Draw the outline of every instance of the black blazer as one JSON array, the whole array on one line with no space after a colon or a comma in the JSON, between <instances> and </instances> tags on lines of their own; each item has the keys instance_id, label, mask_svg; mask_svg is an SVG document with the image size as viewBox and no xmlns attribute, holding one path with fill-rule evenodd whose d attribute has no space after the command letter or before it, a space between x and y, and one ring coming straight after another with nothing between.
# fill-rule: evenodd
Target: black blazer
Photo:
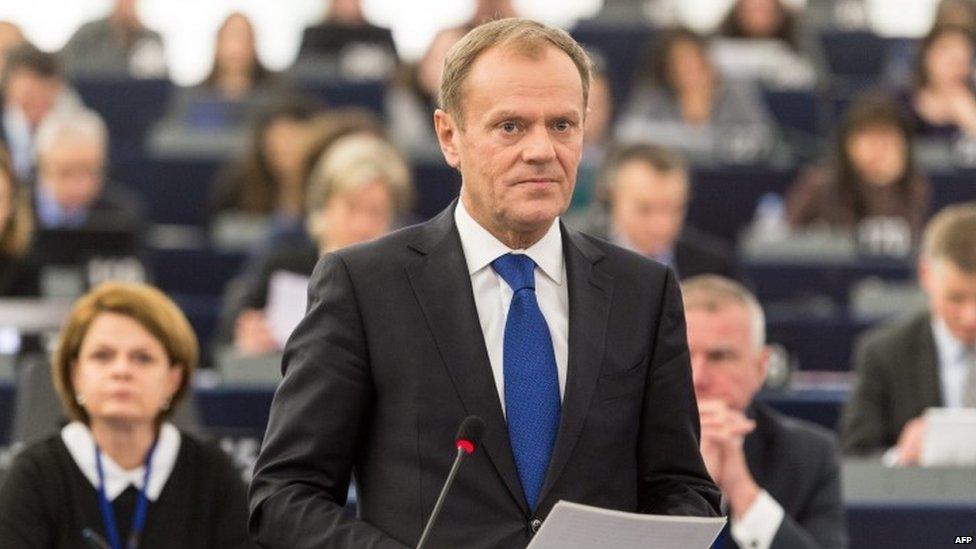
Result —
<instances>
[{"instance_id":1,"label":"black blazer","mask_svg":"<svg viewBox=\"0 0 976 549\"><path fill-rule=\"evenodd\" d=\"M852 398L848 402L842 415L841 436L844 453L867 454L883 451L895 445L903 427L908 421L922 414L927 407L943 406L938 365L938 357L931 325L931 315L925 311L874 329L863 336L855 346L854 359L857 376Z\"/></svg>"},{"instance_id":2,"label":"black blazer","mask_svg":"<svg viewBox=\"0 0 976 549\"><path fill-rule=\"evenodd\" d=\"M482 417L486 424L482 447L464 464L442 511L430 547L515 548L528 545L534 520L543 519L559 499L616 509L652 513L713 516L718 514L719 493L708 476L700 456L697 408L692 388L681 298L673 273L658 264L598 240L562 228L570 304L569 365L559 431L550 467L535 510L528 509L518 477L451 206L431 221L321 258L311 278L308 313L286 345L282 368L284 376L273 401L268 428L250 489L251 533L265 547L404 547L416 544L456 452L452 442L458 425L469 413ZM348 517L343 508L351 473L357 478L359 518Z\"/></svg>"},{"instance_id":3,"label":"black blazer","mask_svg":"<svg viewBox=\"0 0 976 549\"><path fill-rule=\"evenodd\" d=\"M771 544L771 549L840 549L849 546L841 491L839 453L835 435L816 425L783 415L763 405L754 404L751 411L757 428L745 438L744 449L748 467L758 485L767 491L784 509L784 518Z\"/></svg>"}]
</instances>

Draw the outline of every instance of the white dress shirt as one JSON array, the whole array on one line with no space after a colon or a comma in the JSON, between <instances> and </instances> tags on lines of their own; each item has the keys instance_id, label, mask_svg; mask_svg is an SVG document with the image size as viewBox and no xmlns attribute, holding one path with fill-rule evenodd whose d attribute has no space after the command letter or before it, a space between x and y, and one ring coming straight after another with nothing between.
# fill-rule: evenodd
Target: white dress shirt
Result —
<instances>
[{"instance_id":1,"label":"white dress shirt","mask_svg":"<svg viewBox=\"0 0 976 549\"><path fill-rule=\"evenodd\" d=\"M785 516L785 512L781 505L765 490L761 490L756 499L742 517L732 517L730 531L732 537L740 547L751 549L768 549L771 545L774 538Z\"/></svg>"},{"instance_id":2,"label":"white dress shirt","mask_svg":"<svg viewBox=\"0 0 976 549\"><path fill-rule=\"evenodd\" d=\"M953 408L962 407L968 374L967 353L968 349L954 337L941 319L933 318L932 324L933 334L936 350L943 406Z\"/></svg>"},{"instance_id":3,"label":"white dress shirt","mask_svg":"<svg viewBox=\"0 0 976 549\"><path fill-rule=\"evenodd\" d=\"M455 219L472 286L476 306L503 412L505 411L503 354L504 348L504 331L513 291L505 281L491 266L492 261L508 253L526 254L535 262L535 292L539 306L548 326L555 356L561 399L565 391L568 356L569 301L567 280L559 220L554 220L547 233L535 244L524 250L511 250L473 219L459 199L455 212Z\"/></svg>"},{"instance_id":4,"label":"white dress shirt","mask_svg":"<svg viewBox=\"0 0 976 549\"><path fill-rule=\"evenodd\" d=\"M179 431L171 423L163 423L160 428L159 435L154 452L151 471L146 490L147 498L151 501L157 500L175 466L181 442ZM95 441L89 428L83 423L76 421L65 426L61 432L61 438L78 467L96 490L99 482L95 457ZM127 470L118 465L112 458L103 452L102 457L106 497L112 502L131 485L141 490L146 467L142 465L135 469Z\"/></svg>"}]
</instances>

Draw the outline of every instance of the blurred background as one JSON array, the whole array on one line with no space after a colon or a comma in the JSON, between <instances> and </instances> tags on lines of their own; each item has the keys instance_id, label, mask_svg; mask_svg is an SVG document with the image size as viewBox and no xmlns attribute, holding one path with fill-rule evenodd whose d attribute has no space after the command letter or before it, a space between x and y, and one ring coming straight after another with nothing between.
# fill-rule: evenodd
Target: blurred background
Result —
<instances>
[{"instance_id":1,"label":"blurred background","mask_svg":"<svg viewBox=\"0 0 976 549\"><path fill-rule=\"evenodd\" d=\"M222 441L247 472L259 446L278 369L280 348L304 307L304 287L317 255L435 215L458 195L459 175L443 163L431 125L443 59L450 47L473 25L492 18L519 15L563 27L587 48L596 66L582 163L567 223L584 229L610 214L613 193L603 161L628 143L655 143L676 152L686 162L688 186L647 207L647 254L671 250L677 240L693 241L713 261L676 268L680 276L710 271L733 276L755 290L768 314L768 332L777 352L761 399L784 412L834 429L851 388L853 341L870 327L925 304L915 281L915 254L925 222L946 205L976 200L976 3L969 0L413 0L0 0L0 90L7 171L0 209L8 233L20 210L28 220L21 245L4 246L0 278L0 467L9 460L12 446L38 437L35 420L45 409L47 352L73 299L104 279L142 280L158 285L185 310L205 351L188 420ZM937 528L948 507L972 514L976 499L891 507L848 493L853 547L892 526Z\"/></svg>"}]
</instances>

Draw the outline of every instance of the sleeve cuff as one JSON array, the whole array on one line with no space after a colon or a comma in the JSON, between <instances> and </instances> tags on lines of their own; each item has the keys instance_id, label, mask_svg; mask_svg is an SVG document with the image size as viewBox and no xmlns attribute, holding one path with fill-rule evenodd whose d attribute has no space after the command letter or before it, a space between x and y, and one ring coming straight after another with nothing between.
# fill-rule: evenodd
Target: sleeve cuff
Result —
<instances>
[{"instance_id":1,"label":"sleeve cuff","mask_svg":"<svg viewBox=\"0 0 976 549\"><path fill-rule=\"evenodd\" d=\"M731 521L731 535L738 545L744 549L769 549L784 517L784 509L763 489L747 511L742 517L733 517Z\"/></svg>"},{"instance_id":2,"label":"sleeve cuff","mask_svg":"<svg viewBox=\"0 0 976 549\"><path fill-rule=\"evenodd\" d=\"M897 446L893 446L883 453L882 458L882 464L886 467L894 467L898 466L899 460L899 452Z\"/></svg>"}]
</instances>

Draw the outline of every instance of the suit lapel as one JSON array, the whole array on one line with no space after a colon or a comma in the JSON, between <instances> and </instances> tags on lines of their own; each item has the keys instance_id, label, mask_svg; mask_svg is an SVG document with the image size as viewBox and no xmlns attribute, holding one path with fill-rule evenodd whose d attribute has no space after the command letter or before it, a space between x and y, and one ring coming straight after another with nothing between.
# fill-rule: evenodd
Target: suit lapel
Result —
<instances>
[{"instance_id":1,"label":"suit lapel","mask_svg":"<svg viewBox=\"0 0 976 549\"><path fill-rule=\"evenodd\" d=\"M481 417L486 424L482 446L522 510L528 512L509 441L507 425L503 415L482 332L458 232L453 217L455 203L426 225L426 231L409 246L423 256L407 267L407 274L443 361L467 413Z\"/></svg>"},{"instance_id":2,"label":"suit lapel","mask_svg":"<svg viewBox=\"0 0 976 549\"><path fill-rule=\"evenodd\" d=\"M579 437L587 415L603 362L606 329L613 286L613 278L598 269L596 265L604 256L603 252L579 234L568 230L562 225L564 255L566 260L569 302L569 326L567 380L562 404L560 424L552 457L538 501L542 502L555 483L570 457Z\"/></svg>"}]
</instances>

